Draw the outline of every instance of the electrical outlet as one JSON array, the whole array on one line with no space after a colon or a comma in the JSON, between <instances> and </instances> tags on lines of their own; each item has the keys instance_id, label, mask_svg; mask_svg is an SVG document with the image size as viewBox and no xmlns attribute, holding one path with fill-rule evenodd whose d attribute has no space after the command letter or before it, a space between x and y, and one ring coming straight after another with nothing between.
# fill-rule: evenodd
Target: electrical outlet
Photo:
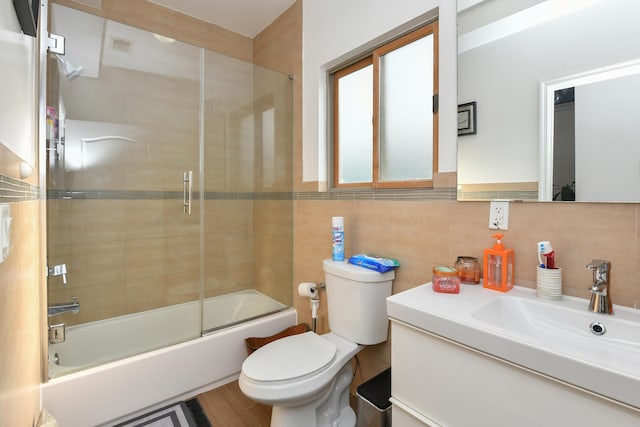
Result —
<instances>
[{"instance_id":1,"label":"electrical outlet","mask_svg":"<svg viewBox=\"0 0 640 427\"><path fill-rule=\"evenodd\" d=\"M489 229L506 230L508 229L509 207L509 201L490 201L489 225Z\"/></svg>"}]
</instances>

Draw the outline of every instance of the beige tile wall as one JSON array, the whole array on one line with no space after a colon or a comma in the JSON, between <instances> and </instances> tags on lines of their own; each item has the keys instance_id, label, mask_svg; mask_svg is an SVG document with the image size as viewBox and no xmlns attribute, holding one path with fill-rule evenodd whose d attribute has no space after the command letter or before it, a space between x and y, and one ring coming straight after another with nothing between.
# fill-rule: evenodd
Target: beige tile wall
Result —
<instances>
[{"instance_id":1,"label":"beige tile wall","mask_svg":"<svg viewBox=\"0 0 640 427\"><path fill-rule=\"evenodd\" d=\"M430 281L432 268L438 264L452 265L458 255L471 255L481 259L484 248L493 244L490 236L494 231L487 228L489 204L484 202L374 201L310 201L296 200L295 204L294 233L294 283L323 280L322 259L331 257L330 236L331 216L345 216L345 228L346 256L361 252L370 252L399 259L401 265L392 289L396 293ZM515 276L517 285L535 288L535 268L537 264L536 241L551 240L556 253L556 263L563 268L563 294L585 298L585 310L588 303L587 287L591 284L592 273L584 266L594 258L602 258L612 261L611 294L614 303L634 307L640 306L640 283L636 278L640 264L638 204L510 203L509 230L504 232L504 244L515 249ZM362 368L354 386L390 365L389 342L366 349L360 355ZM302 322L310 322L310 311L307 299L295 296L295 304ZM319 324L321 332L327 332L326 299L322 298Z\"/></svg>"},{"instance_id":2,"label":"beige tile wall","mask_svg":"<svg viewBox=\"0 0 640 427\"><path fill-rule=\"evenodd\" d=\"M10 255L0 266L0 347L4 353L0 357L0 424L8 426L31 426L40 409L39 386L42 377L41 366L41 299L39 283L39 201L25 201L10 204L12 219L12 245Z\"/></svg>"}]
</instances>

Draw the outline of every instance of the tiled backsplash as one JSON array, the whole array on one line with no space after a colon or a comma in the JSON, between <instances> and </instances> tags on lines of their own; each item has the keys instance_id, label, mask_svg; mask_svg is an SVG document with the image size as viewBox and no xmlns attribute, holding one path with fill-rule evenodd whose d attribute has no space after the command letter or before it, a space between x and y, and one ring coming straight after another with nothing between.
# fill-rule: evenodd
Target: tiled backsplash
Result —
<instances>
[{"instance_id":1,"label":"tiled backsplash","mask_svg":"<svg viewBox=\"0 0 640 427\"><path fill-rule=\"evenodd\" d=\"M331 216L345 216L345 252L347 256L361 252L373 253L399 259L400 265L392 291L396 293L430 281L433 267L438 264L452 265L460 254L482 258L483 249L493 244L490 236L496 231L488 229L489 202L361 200L308 200L299 198L294 203L295 216L294 225L294 295L297 282L323 281L322 260L331 256ZM588 303L587 289L593 276L585 265L596 257L612 261L611 296L614 303L634 307L640 306L640 281L636 278L640 266L640 222L637 204L605 204L562 202L518 202L510 204L509 229L504 232L504 245L515 249L515 278L518 285L534 288L537 262L536 242L550 239L556 253L556 263L563 268L563 294L585 298L585 310ZM354 386L378 373L390 364L389 343L364 349L360 356L361 368ZM300 321L310 323L310 311L307 298L295 296L295 303ZM328 332L326 294L320 294L321 304L318 323L320 332Z\"/></svg>"}]
</instances>

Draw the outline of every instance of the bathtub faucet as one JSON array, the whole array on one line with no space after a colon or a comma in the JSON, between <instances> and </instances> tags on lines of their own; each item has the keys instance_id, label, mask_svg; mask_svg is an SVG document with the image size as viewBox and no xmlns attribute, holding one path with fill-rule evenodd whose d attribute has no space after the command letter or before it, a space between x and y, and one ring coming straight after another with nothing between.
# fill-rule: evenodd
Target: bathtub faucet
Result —
<instances>
[{"instance_id":1,"label":"bathtub faucet","mask_svg":"<svg viewBox=\"0 0 640 427\"><path fill-rule=\"evenodd\" d=\"M60 314L64 313L69 312L76 314L80 311L80 304L75 296L73 298L73 302L61 303L52 304L48 305L48 317L51 317Z\"/></svg>"},{"instance_id":2,"label":"bathtub faucet","mask_svg":"<svg viewBox=\"0 0 640 427\"><path fill-rule=\"evenodd\" d=\"M612 303L609 295L610 287L610 280L609 275L611 264L609 261L596 259L587 265L587 268L593 270L593 283L588 290L591 294L591 297L589 305L589 310L596 313L609 314L613 314Z\"/></svg>"}]
</instances>

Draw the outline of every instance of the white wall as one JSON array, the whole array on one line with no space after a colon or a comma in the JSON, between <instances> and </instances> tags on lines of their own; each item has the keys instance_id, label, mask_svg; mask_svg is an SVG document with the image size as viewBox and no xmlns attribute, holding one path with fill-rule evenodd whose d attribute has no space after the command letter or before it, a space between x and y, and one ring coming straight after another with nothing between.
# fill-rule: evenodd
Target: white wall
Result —
<instances>
[{"instance_id":1,"label":"white wall","mask_svg":"<svg viewBox=\"0 0 640 427\"><path fill-rule=\"evenodd\" d=\"M35 58L36 38L23 35L11 0L0 0L0 82L2 86L0 98L0 142L24 160L34 166L36 157L35 138L35 112L34 108L35 96Z\"/></svg>"},{"instance_id":2,"label":"white wall","mask_svg":"<svg viewBox=\"0 0 640 427\"><path fill-rule=\"evenodd\" d=\"M439 172L455 171L456 167L456 42L456 2L449 0L396 0L392 2L385 0L305 0L303 6L303 181L327 182L326 95L326 70L356 53L378 44L403 28L407 28L429 14L433 15L438 7L440 39L439 53L440 69L439 82L440 100L439 129Z\"/></svg>"}]
</instances>

